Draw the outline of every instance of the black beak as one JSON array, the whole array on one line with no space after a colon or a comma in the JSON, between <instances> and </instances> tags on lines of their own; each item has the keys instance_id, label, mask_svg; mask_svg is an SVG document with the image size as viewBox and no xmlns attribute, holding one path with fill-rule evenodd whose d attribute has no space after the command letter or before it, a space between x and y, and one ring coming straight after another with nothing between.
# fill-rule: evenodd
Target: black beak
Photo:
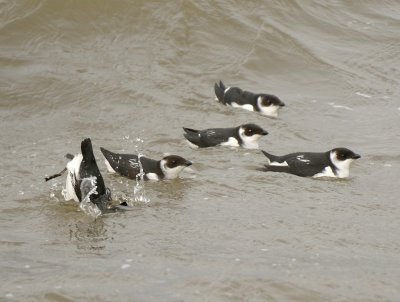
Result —
<instances>
[{"instance_id":1,"label":"black beak","mask_svg":"<svg viewBox=\"0 0 400 302\"><path fill-rule=\"evenodd\" d=\"M352 158L354 159L358 159L362 157L358 154L354 154Z\"/></svg>"},{"instance_id":2,"label":"black beak","mask_svg":"<svg viewBox=\"0 0 400 302\"><path fill-rule=\"evenodd\" d=\"M268 133L268 132L264 130L263 130L261 134L264 136L269 134Z\"/></svg>"},{"instance_id":3,"label":"black beak","mask_svg":"<svg viewBox=\"0 0 400 302\"><path fill-rule=\"evenodd\" d=\"M186 161L185 164L185 166L191 166L192 164L192 162L188 161Z\"/></svg>"},{"instance_id":4,"label":"black beak","mask_svg":"<svg viewBox=\"0 0 400 302\"><path fill-rule=\"evenodd\" d=\"M285 103L281 102L279 105L280 107L284 107L285 105Z\"/></svg>"}]
</instances>

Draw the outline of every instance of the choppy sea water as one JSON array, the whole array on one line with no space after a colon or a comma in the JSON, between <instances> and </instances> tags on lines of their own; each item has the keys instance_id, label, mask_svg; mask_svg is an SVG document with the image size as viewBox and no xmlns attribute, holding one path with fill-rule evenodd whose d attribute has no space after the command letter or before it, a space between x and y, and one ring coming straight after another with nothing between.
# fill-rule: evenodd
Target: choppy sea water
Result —
<instances>
[{"instance_id":1,"label":"choppy sea water","mask_svg":"<svg viewBox=\"0 0 400 302\"><path fill-rule=\"evenodd\" d=\"M0 205L0 300L13 301L396 301L400 299L399 241L400 145L400 88L400 5L398 1L273 1L201 3L197 1L38 1L4 1L0 3L0 150L2 201ZM95 220L81 212L75 203L62 201L63 177L45 184L43 176L58 172L65 164L64 153L79 153L80 140L91 136L100 169L116 201L134 199L135 182L107 173L99 147L121 152L139 152L151 158L160 158L166 154L178 154L195 163L176 180L145 183L144 188L148 203L136 201L132 211L108 215ZM363 156L352 165L350 179L335 181L305 179L285 174L263 173L255 169L266 162L259 150L217 148L191 150L183 139L182 128L232 127L247 122L257 123L270 133L260 141L260 149L279 154L300 151L324 151L343 145ZM277 94L286 104L278 119L271 119L253 113L219 105L214 101L213 84L219 80L251 91Z\"/></svg>"}]
</instances>

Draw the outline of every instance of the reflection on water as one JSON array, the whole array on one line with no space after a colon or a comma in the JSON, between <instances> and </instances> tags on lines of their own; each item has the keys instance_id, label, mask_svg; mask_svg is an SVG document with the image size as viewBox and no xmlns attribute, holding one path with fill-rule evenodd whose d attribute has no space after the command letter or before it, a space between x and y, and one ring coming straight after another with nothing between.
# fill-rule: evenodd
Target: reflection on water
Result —
<instances>
[{"instance_id":1,"label":"reflection on water","mask_svg":"<svg viewBox=\"0 0 400 302\"><path fill-rule=\"evenodd\" d=\"M71 223L69 226L69 239L72 243L76 245L77 249L82 251L100 255L102 250L104 250L106 246L106 242L109 238L105 223L102 219L91 220L80 220L75 223Z\"/></svg>"}]
</instances>

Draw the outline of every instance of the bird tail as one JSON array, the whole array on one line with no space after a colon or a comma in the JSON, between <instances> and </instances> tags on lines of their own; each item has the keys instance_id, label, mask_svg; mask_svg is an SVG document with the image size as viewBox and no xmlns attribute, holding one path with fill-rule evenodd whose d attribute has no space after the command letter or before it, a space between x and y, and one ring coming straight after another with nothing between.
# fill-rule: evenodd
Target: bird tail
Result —
<instances>
[{"instance_id":1,"label":"bird tail","mask_svg":"<svg viewBox=\"0 0 400 302\"><path fill-rule=\"evenodd\" d=\"M87 160L90 160L95 162L95 159L93 151L92 144L90 138L85 138L81 143L81 150L83 158Z\"/></svg>"},{"instance_id":2,"label":"bird tail","mask_svg":"<svg viewBox=\"0 0 400 302\"><path fill-rule=\"evenodd\" d=\"M219 102L225 104L224 99L224 95L226 88L224 84L220 80L219 84L215 83L214 88L215 94Z\"/></svg>"},{"instance_id":3,"label":"bird tail","mask_svg":"<svg viewBox=\"0 0 400 302\"><path fill-rule=\"evenodd\" d=\"M118 164L115 159L117 158L117 155L114 153L108 150L101 147L100 148L100 149L105 158L105 162L108 172L112 173L116 173L116 172L118 169Z\"/></svg>"},{"instance_id":4,"label":"bird tail","mask_svg":"<svg viewBox=\"0 0 400 302\"><path fill-rule=\"evenodd\" d=\"M185 130L184 136L187 140L195 144L198 144L200 139L199 135L198 134L198 130L183 127L184 132Z\"/></svg>"},{"instance_id":5,"label":"bird tail","mask_svg":"<svg viewBox=\"0 0 400 302\"><path fill-rule=\"evenodd\" d=\"M112 152L102 147L100 147L100 149L102 153L106 159L110 158L113 154Z\"/></svg>"},{"instance_id":6,"label":"bird tail","mask_svg":"<svg viewBox=\"0 0 400 302\"><path fill-rule=\"evenodd\" d=\"M262 152L267 158L269 162L267 163L270 164L272 162L278 161L278 158L280 157L271 154L265 151L261 150Z\"/></svg>"}]
</instances>

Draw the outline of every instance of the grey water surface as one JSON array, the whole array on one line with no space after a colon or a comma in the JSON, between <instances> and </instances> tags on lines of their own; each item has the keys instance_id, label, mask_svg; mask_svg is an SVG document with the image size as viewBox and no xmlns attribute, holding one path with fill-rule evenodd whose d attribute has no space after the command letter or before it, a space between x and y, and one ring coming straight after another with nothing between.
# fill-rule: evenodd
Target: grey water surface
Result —
<instances>
[{"instance_id":1,"label":"grey water surface","mask_svg":"<svg viewBox=\"0 0 400 302\"><path fill-rule=\"evenodd\" d=\"M0 1L0 183L2 196L0 204L0 301L393 301L400 301L400 63L400 1L194 1L52 1L48 0L20 1ZM92 139L98 164L116 202L134 199L135 181L108 174L99 147L126 153L140 152L150 158L160 158L167 154L178 154L195 163L176 180L144 183L145 196L150 202L135 202L132 211L107 215L95 220L79 211L77 203L64 201L61 192L65 184L65 176L45 183L44 176L59 172L66 164L65 153L78 153L81 140L87 136ZM343 180L314 180L286 174L268 173L257 171L267 161L259 150L216 148L192 150L184 140L182 127L201 128L236 126L248 122L257 123L270 133L260 141L260 149L279 154L300 151L326 151L334 147L346 146L363 157L352 164L350 178ZM215 100L213 85L218 80L252 91L277 94L286 104L276 120L255 113L220 105Z\"/></svg>"}]
</instances>

